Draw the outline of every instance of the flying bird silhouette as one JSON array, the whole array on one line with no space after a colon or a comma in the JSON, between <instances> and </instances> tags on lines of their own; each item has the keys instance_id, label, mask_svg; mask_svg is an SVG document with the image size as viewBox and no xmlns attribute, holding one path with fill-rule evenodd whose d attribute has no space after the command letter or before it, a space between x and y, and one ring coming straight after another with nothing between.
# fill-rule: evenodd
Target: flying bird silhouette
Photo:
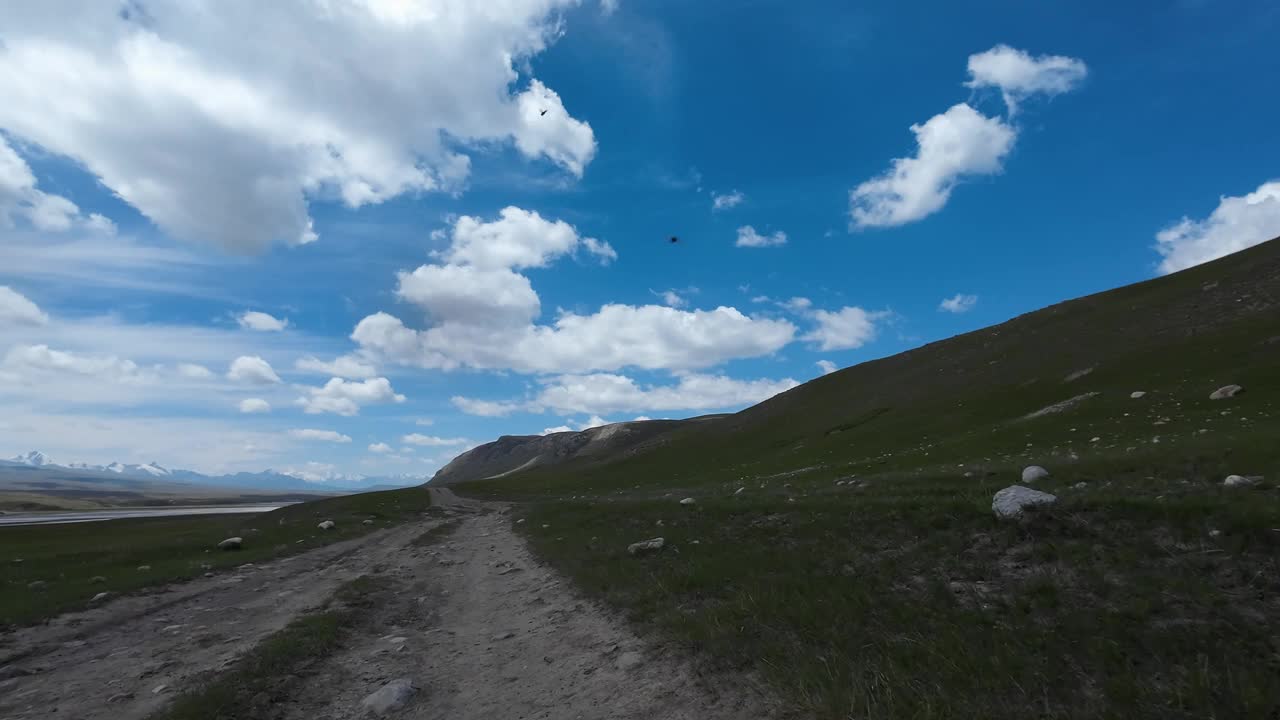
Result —
<instances>
[{"instance_id":1,"label":"flying bird silhouette","mask_svg":"<svg viewBox=\"0 0 1280 720\"><path fill-rule=\"evenodd\" d=\"M546 115L548 111L547 109L542 109L544 110L541 110L540 116L544 116Z\"/></svg>"},{"instance_id":2,"label":"flying bird silhouette","mask_svg":"<svg viewBox=\"0 0 1280 720\"><path fill-rule=\"evenodd\" d=\"M670 243L674 244L679 242L679 238L673 235L670 239Z\"/></svg>"}]
</instances>

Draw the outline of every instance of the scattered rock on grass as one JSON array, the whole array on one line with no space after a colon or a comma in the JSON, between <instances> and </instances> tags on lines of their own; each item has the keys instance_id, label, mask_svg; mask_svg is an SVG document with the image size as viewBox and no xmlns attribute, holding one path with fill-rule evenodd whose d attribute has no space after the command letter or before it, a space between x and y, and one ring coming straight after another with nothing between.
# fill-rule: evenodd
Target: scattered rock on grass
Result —
<instances>
[{"instance_id":1,"label":"scattered rock on grass","mask_svg":"<svg viewBox=\"0 0 1280 720\"><path fill-rule=\"evenodd\" d=\"M217 544L218 549L225 550L241 550L243 541L241 537L230 537Z\"/></svg>"},{"instance_id":2,"label":"scattered rock on grass","mask_svg":"<svg viewBox=\"0 0 1280 720\"><path fill-rule=\"evenodd\" d=\"M628 545L627 552L632 555L637 555L647 553L660 551L665 545L665 541L663 537L658 537Z\"/></svg>"},{"instance_id":3,"label":"scattered rock on grass","mask_svg":"<svg viewBox=\"0 0 1280 720\"><path fill-rule=\"evenodd\" d=\"M1021 517L1025 508L1040 505L1049 505L1057 502L1057 496L1018 485L1014 485L1006 488L996 493L993 498L992 509L999 518L1016 518Z\"/></svg>"},{"instance_id":4,"label":"scattered rock on grass","mask_svg":"<svg viewBox=\"0 0 1280 720\"><path fill-rule=\"evenodd\" d=\"M373 525L374 521L370 519L365 519L367 520L362 521L362 525Z\"/></svg>"},{"instance_id":5,"label":"scattered rock on grass","mask_svg":"<svg viewBox=\"0 0 1280 720\"><path fill-rule=\"evenodd\" d=\"M1254 485L1258 483L1261 478L1255 477L1248 477L1233 474L1225 478L1223 485L1228 488L1241 487L1246 487Z\"/></svg>"},{"instance_id":6,"label":"scattered rock on grass","mask_svg":"<svg viewBox=\"0 0 1280 720\"><path fill-rule=\"evenodd\" d=\"M361 704L367 713L377 716L386 715L406 705L417 690L408 678L401 678L389 682L381 688L365 698Z\"/></svg>"},{"instance_id":7,"label":"scattered rock on grass","mask_svg":"<svg viewBox=\"0 0 1280 720\"><path fill-rule=\"evenodd\" d=\"M1024 468L1021 477L1023 483L1030 483L1045 478L1049 477L1050 473L1045 468L1035 465Z\"/></svg>"},{"instance_id":8,"label":"scattered rock on grass","mask_svg":"<svg viewBox=\"0 0 1280 720\"><path fill-rule=\"evenodd\" d=\"M29 583L28 588L32 590L44 590L47 586L47 582L38 580Z\"/></svg>"},{"instance_id":9,"label":"scattered rock on grass","mask_svg":"<svg viewBox=\"0 0 1280 720\"><path fill-rule=\"evenodd\" d=\"M92 597L90 600L90 604L96 604L104 601L110 598L112 594L109 592L100 592Z\"/></svg>"},{"instance_id":10,"label":"scattered rock on grass","mask_svg":"<svg viewBox=\"0 0 1280 720\"><path fill-rule=\"evenodd\" d=\"M90 579L90 584L102 584L106 582L106 578L103 576L95 576Z\"/></svg>"},{"instance_id":11,"label":"scattered rock on grass","mask_svg":"<svg viewBox=\"0 0 1280 720\"><path fill-rule=\"evenodd\" d=\"M1146 392L1144 391L1135 391L1130 394L1130 399L1139 399L1145 396Z\"/></svg>"},{"instance_id":12,"label":"scattered rock on grass","mask_svg":"<svg viewBox=\"0 0 1280 720\"><path fill-rule=\"evenodd\" d=\"M325 520L318 524L318 529L325 530L329 530L335 528L335 523L330 520Z\"/></svg>"},{"instance_id":13,"label":"scattered rock on grass","mask_svg":"<svg viewBox=\"0 0 1280 720\"><path fill-rule=\"evenodd\" d=\"M138 571L143 572L150 571L152 566L148 565L140 565L137 569Z\"/></svg>"},{"instance_id":14,"label":"scattered rock on grass","mask_svg":"<svg viewBox=\"0 0 1280 720\"><path fill-rule=\"evenodd\" d=\"M686 497L679 502L683 506L691 506L696 504L696 500L691 497Z\"/></svg>"},{"instance_id":15,"label":"scattered rock on grass","mask_svg":"<svg viewBox=\"0 0 1280 720\"><path fill-rule=\"evenodd\" d=\"M1231 398L1245 390L1241 385L1231 384L1219 388L1210 394L1210 400L1216 400Z\"/></svg>"}]
</instances>

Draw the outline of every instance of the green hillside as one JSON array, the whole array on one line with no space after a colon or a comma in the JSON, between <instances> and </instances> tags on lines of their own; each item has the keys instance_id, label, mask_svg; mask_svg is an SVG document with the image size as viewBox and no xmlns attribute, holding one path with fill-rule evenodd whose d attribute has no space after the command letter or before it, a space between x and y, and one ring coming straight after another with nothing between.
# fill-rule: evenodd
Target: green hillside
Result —
<instances>
[{"instance_id":1,"label":"green hillside","mask_svg":"<svg viewBox=\"0 0 1280 720\"><path fill-rule=\"evenodd\" d=\"M527 501L523 528L539 552L593 592L712 667L755 673L778 688L797 711L823 718L1132 718L1275 717L1280 711L1280 451L1276 401L1280 396L1280 245L1280 239L1184 272L1053 306L995 326L824 376L731 417L676 429L629 457L588 459L458 486L460 493ZM1060 500L1020 521L997 521L990 508L995 491L1016 483L1027 464L1044 465L1053 475L1035 484ZM629 557L627 544L658 535L668 543L661 553ZM1248 488L1225 488L1228 473L1263 478ZM1236 397L1211 401L1211 392L1230 383L1244 386Z\"/></svg>"}]
</instances>

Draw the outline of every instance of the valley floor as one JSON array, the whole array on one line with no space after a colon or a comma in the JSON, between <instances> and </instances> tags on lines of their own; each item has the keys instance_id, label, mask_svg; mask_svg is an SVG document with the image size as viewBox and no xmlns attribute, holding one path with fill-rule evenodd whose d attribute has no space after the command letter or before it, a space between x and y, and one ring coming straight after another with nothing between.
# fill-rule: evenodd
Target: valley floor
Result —
<instances>
[{"instance_id":1,"label":"valley floor","mask_svg":"<svg viewBox=\"0 0 1280 720\"><path fill-rule=\"evenodd\" d=\"M60 616L47 624L15 630L0 638L0 717L58 719L227 717L288 719L365 717L370 711L364 700L395 680L410 688L390 714L407 718L650 718L727 720L768 717L767 701L760 690L697 675L693 667L636 636L624 623L581 597L566 581L533 559L502 506L462 501L446 490L432 490L433 510L427 518L287 558L238 568L234 573L200 579L150 594L124 597L99 608ZM318 655L282 665L288 633L344 602L360 606L360 612L340 616L334 640ZM259 667L276 667L279 678L249 677L247 690L226 679L245 675L246 657ZM366 588L353 600L350 587Z\"/></svg>"}]
</instances>

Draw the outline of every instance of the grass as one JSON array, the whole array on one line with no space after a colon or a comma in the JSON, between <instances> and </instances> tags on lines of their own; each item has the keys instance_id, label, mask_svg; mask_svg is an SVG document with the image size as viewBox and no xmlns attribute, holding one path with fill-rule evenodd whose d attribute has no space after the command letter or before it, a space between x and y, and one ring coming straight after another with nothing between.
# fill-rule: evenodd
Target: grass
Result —
<instances>
[{"instance_id":1,"label":"grass","mask_svg":"<svg viewBox=\"0 0 1280 720\"><path fill-rule=\"evenodd\" d=\"M389 588L387 580L363 575L341 587L323 610L297 619L262 642L232 668L179 697L165 710L153 716L151 720L234 720L251 717L265 717L272 706L285 697L307 667L317 660L328 657L378 602L378 597Z\"/></svg>"},{"instance_id":2,"label":"grass","mask_svg":"<svg viewBox=\"0 0 1280 720\"><path fill-rule=\"evenodd\" d=\"M61 613L82 608L99 592L122 594L197 577L204 573L308 550L419 517L430 505L428 492L420 487L400 490L350 495L298 504L261 514L151 518L57 525L0 527L0 627L36 623ZM218 551L216 543L237 535L245 540L240 551ZM337 526L328 532L317 529L320 520L333 520ZM44 587L30 588L36 580L44 583Z\"/></svg>"},{"instance_id":3,"label":"grass","mask_svg":"<svg viewBox=\"0 0 1280 720\"><path fill-rule=\"evenodd\" d=\"M594 594L716 666L760 673L798 710L822 718L1275 718L1280 709L1280 406L1280 240L1178 274L1054 306L995 326L824 376L730 417L677 427L623 456L582 458L455 487L462 494L527 502L521 528L539 554ZM991 497L1031 463L1046 466L1054 475L1036 485L1060 496L1059 503L1020 522L1000 522L991 514ZM658 535L670 544L655 556L630 557L625 546ZM1249 489L1227 490L1221 484L1227 474L1260 475L1267 480ZM1235 383L1246 393L1228 400L1208 399L1214 388ZM1064 411L1034 416L1036 411L1076 398Z\"/></svg>"}]
</instances>

